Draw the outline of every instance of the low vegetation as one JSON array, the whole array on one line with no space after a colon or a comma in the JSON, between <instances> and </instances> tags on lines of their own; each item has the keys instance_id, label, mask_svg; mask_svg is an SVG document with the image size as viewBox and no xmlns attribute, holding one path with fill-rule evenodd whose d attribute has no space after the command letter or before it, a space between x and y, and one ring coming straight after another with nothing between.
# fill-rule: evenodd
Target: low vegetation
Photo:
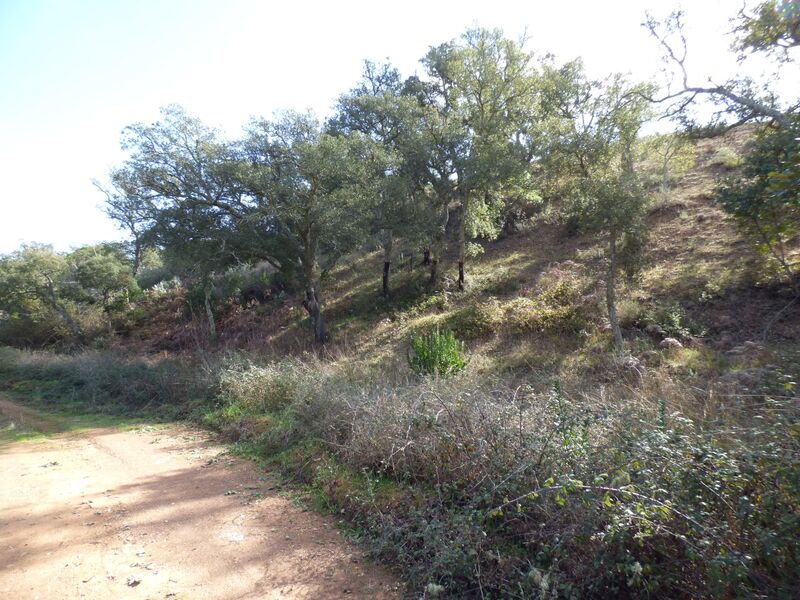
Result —
<instances>
[{"instance_id":1,"label":"low vegetation","mask_svg":"<svg viewBox=\"0 0 800 600\"><path fill-rule=\"evenodd\" d=\"M711 88L689 87L680 14L664 22L646 21L686 88L659 99L657 89L616 76L590 81L579 61L539 60L500 32L475 29L423 57L424 75L404 78L390 65L366 64L362 80L338 101L335 115L325 123L296 112L253 121L242 140L228 140L174 106L157 123L132 125L124 135L129 157L104 186L110 215L132 234L130 245L103 244L60 254L45 246L28 246L0 259L0 343L0 389L25 405L75 413L193 420L220 431L243 453L258 458L294 482L317 508L340 515L378 559L399 569L414 597L475 598L795 598L800 588L800 421L796 384L800 371L798 315L798 115L772 97L742 96L742 81ZM738 16L738 52L763 52L790 65L797 29L783 3L765 2L755 14ZM692 123L690 107L703 96L739 125ZM675 133L643 137L641 130L657 106L685 126Z\"/></svg>"},{"instance_id":2,"label":"low vegetation","mask_svg":"<svg viewBox=\"0 0 800 600\"><path fill-rule=\"evenodd\" d=\"M508 380L465 374L449 379L408 377L376 386L381 375L351 362L323 361L312 357L267 362L236 355L176 377L176 365L168 360L148 364L91 353L62 358L5 351L2 378L11 393L45 406L69 398L84 410L135 413L189 414L238 439L243 451L254 452L278 466L286 476L306 484L321 508L348 516L380 559L400 567L411 581L423 582L428 594L452 597L480 594L506 597L591 596L606 593L668 597L755 595L766 586L777 596L791 597L799 574L796 540L800 511L797 488L800 451L792 382L779 376L769 384L776 393L692 396L676 381L644 374L638 382L621 367L619 383L601 393L568 394L556 380L545 393L525 385L509 386Z\"/></svg>"}]
</instances>

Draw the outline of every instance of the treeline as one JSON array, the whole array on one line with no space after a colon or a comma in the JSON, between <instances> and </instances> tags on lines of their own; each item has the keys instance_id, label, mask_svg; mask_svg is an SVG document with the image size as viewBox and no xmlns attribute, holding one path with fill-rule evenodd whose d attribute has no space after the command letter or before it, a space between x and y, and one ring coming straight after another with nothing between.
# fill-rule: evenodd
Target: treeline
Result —
<instances>
[{"instance_id":1,"label":"treeline","mask_svg":"<svg viewBox=\"0 0 800 600\"><path fill-rule=\"evenodd\" d=\"M335 114L323 124L309 113L283 112L270 119L252 119L242 139L228 140L175 105L164 110L161 122L128 126L122 140L131 157L111 174L111 185L106 191L113 215L132 232L135 249L151 243L183 258L193 277L203 282L210 298L214 278L234 264L267 261L291 289L302 291L317 343L328 338L322 311L325 281L335 263L370 242L379 244L383 252L383 295L391 294L391 269L401 246L426 254L432 287L438 283L443 257L450 248L458 261L458 289L464 289L468 259L481 249L473 240L491 239L547 201L580 198L586 226L606 233L613 254L621 255L638 234L645 195L634 167L634 145L647 113L649 88L615 76L603 81L589 80L579 60L561 66L548 59L540 60L498 31L468 30L459 41L433 47L422 60L425 76L404 78L391 65L366 63L362 81L337 101Z\"/></svg>"},{"instance_id":2,"label":"treeline","mask_svg":"<svg viewBox=\"0 0 800 600\"><path fill-rule=\"evenodd\" d=\"M51 246L29 245L7 256L0 257L0 343L24 347L51 346L64 342L82 344L109 334L111 327L110 314L125 311L131 301L136 299L141 293L131 268L127 245L107 243L94 246L85 246L65 254L54 252Z\"/></svg>"},{"instance_id":3,"label":"treeline","mask_svg":"<svg viewBox=\"0 0 800 600\"><path fill-rule=\"evenodd\" d=\"M672 167L686 148L688 132L642 139L641 130L649 118L666 113L687 120L689 107L699 96L707 96L720 107L719 115L735 115L739 122L768 122L741 179L722 184L723 206L752 227L763 244L793 277L794 267L781 251L797 230L797 108L781 109L777 98L750 91L735 81L710 89L688 86L684 58L669 43L681 30L680 14L661 24L649 19L648 26L684 75L684 89L660 98L656 87L615 74L599 81L588 77L580 60L560 64L550 57L538 57L497 30L470 29L457 40L434 47L421 59L422 75L405 77L391 65L366 62L361 81L337 100L334 114L323 123L311 114L288 111L251 121L240 139L227 139L177 106L164 108L160 122L127 126L121 140L130 157L110 173L109 184L97 184L107 197L107 211L130 235L130 274L140 271L145 249L158 248L174 272L202 287L210 331L215 331L211 301L216 280L232 267L267 263L282 287L301 294L318 344L329 338L322 312L326 281L335 265L358 250L379 245L383 253L382 295L391 295L391 273L400 253L423 255L432 288L440 283L444 257L455 257L458 290L465 289L470 258L484 250L477 241L493 239L547 207L570 221L572 230L603 236L606 260L606 302L617 349L624 346L616 314L615 286L619 271L635 272L647 235L644 216L653 190L669 188ZM777 58L785 62L795 21L777 4L767 1L757 15L741 15L737 41L740 52L784 52Z\"/></svg>"}]
</instances>

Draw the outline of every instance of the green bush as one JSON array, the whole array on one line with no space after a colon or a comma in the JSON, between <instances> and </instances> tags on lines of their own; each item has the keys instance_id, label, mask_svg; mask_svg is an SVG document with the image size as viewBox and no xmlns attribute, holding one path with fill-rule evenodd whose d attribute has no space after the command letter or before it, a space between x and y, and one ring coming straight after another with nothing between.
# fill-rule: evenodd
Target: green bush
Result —
<instances>
[{"instance_id":1,"label":"green bush","mask_svg":"<svg viewBox=\"0 0 800 600\"><path fill-rule=\"evenodd\" d=\"M445 321L446 329L456 332L463 339L473 340L492 333L502 323L503 315L500 304L496 300L492 299L487 302L471 304L452 312Z\"/></svg>"},{"instance_id":2,"label":"green bush","mask_svg":"<svg viewBox=\"0 0 800 600\"><path fill-rule=\"evenodd\" d=\"M645 310L643 318L644 321L643 326L653 325L660 329L665 336L681 339L689 338L695 335L704 335L705 331L703 327L694 322L687 314L685 310L682 306L673 303L666 305L656 305Z\"/></svg>"},{"instance_id":3,"label":"green bush","mask_svg":"<svg viewBox=\"0 0 800 600\"><path fill-rule=\"evenodd\" d=\"M467 365L464 343L456 339L455 334L450 330L441 332L438 327L433 331L427 334L412 334L411 343L411 353L409 357L409 365L416 374L434 374L443 377L449 376L464 370Z\"/></svg>"},{"instance_id":4,"label":"green bush","mask_svg":"<svg viewBox=\"0 0 800 600\"><path fill-rule=\"evenodd\" d=\"M717 149L709 160L709 165L715 166L719 166L725 169L730 170L737 168L743 164L743 159L733 148L726 146L722 146Z\"/></svg>"}]
</instances>

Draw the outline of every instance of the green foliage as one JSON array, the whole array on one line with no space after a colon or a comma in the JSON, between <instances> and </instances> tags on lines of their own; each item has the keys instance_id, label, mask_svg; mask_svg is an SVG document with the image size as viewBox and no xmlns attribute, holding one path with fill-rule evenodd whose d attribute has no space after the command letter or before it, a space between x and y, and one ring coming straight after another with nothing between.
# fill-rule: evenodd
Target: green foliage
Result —
<instances>
[{"instance_id":1,"label":"green foliage","mask_svg":"<svg viewBox=\"0 0 800 600\"><path fill-rule=\"evenodd\" d=\"M641 328L654 329L663 337L670 337L678 339L687 339L692 337L706 335L704 328L692 320L682 306L676 303L656 303L639 310L630 324Z\"/></svg>"},{"instance_id":2,"label":"green foliage","mask_svg":"<svg viewBox=\"0 0 800 600\"><path fill-rule=\"evenodd\" d=\"M434 232L436 207L429 196L420 192L424 182L423 164L424 144L420 123L422 112L418 102L405 88L400 72L388 63L381 64L365 61L362 79L349 93L340 97L337 104L337 114L327 125L334 134L351 134L358 132L369 137L382 146L386 153L388 161L376 175L377 193L365 198L366 226L371 236L380 237L388 263L392 261L394 238L398 237L409 243L423 245L428 244Z\"/></svg>"},{"instance_id":3,"label":"green foliage","mask_svg":"<svg viewBox=\"0 0 800 600\"><path fill-rule=\"evenodd\" d=\"M327 273L345 253L353 250L367 238L365 202L377 193L382 181L375 176L388 169L390 160L385 150L366 136L358 133L345 136L335 136L322 131L316 119L309 114L285 113L274 122L259 120L252 123L246 145L248 156L253 167L246 180L248 187L260 197L274 199L267 209L289 238L284 243L297 254L288 261L300 262L304 270L300 275L305 286L317 286L323 273Z\"/></svg>"},{"instance_id":4,"label":"green foliage","mask_svg":"<svg viewBox=\"0 0 800 600\"><path fill-rule=\"evenodd\" d=\"M762 252L776 260L787 276L792 277L796 274L796 265L788 253L786 243L800 233L800 156L800 128L796 126L790 130L769 130L762 132L745 158L741 168L741 174L724 180L717 186L717 199L724 210L735 217L745 230L753 234Z\"/></svg>"},{"instance_id":5,"label":"green foliage","mask_svg":"<svg viewBox=\"0 0 800 600\"><path fill-rule=\"evenodd\" d=\"M732 148L728 146L721 146L715 150L714 154L708 161L710 165L723 167L724 169L731 170L740 167L743 163L742 157Z\"/></svg>"},{"instance_id":6,"label":"green foliage","mask_svg":"<svg viewBox=\"0 0 800 600\"><path fill-rule=\"evenodd\" d=\"M104 309L123 308L128 300L139 291L131 269L130 262L121 247L108 244L101 244L96 246L88 246L76 249L66 257L69 262L77 284L76 295L82 296L81 300L93 303L99 303Z\"/></svg>"},{"instance_id":7,"label":"green foliage","mask_svg":"<svg viewBox=\"0 0 800 600\"><path fill-rule=\"evenodd\" d=\"M742 55L753 52L764 52L778 56L778 60L789 61L788 50L800 45L800 7L795 0L767 0L760 3L755 9L755 14L747 15L744 10L740 11L737 25L735 29L737 36L734 46Z\"/></svg>"},{"instance_id":8,"label":"green foliage","mask_svg":"<svg viewBox=\"0 0 800 600\"><path fill-rule=\"evenodd\" d=\"M512 331L531 332L557 334L575 334L586 328L591 320L586 306L581 303L560 303L552 304L543 299L531 300L521 296L511 301L504 306L505 316L505 325Z\"/></svg>"},{"instance_id":9,"label":"green foliage","mask_svg":"<svg viewBox=\"0 0 800 600\"><path fill-rule=\"evenodd\" d=\"M686 134L675 132L675 133L651 135L639 139L637 145L637 161L641 166L643 180L647 186L657 186L663 194L676 180L690 169L694 167L696 160L695 146Z\"/></svg>"},{"instance_id":10,"label":"green foliage","mask_svg":"<svg viewBox=\"0 0 800 600\"><path fill-rule=\"evenodd\" d=\"M530 332L554 334L575 334L586 328L590 322L592 309L584 300L581 282L575 277L564 275L553 281L545 281L530 296L519 296L501 300L493 298L483 301L474 301L451 312L445 322L446 326L464 339L475 339L502 331L516 333Z\"/></svg>"},{"instance_id":11,"label":"green foliage","mask_svg":"<svg viewBox=\"0 0 800 600\"><path fill-rule=\"evenodd\" d=\"M464 370L467 365L464 343L456 339L454 332L450 330L440 331L438 327L427 334L412 333L409 360L409 365L415 373L423 375L437 375L441 377L447 377Z\"/></svg>"},{"instance_id":12,"label":"green foliage","mask_svg":"<svg viewBox=\"0 0 800 600\"><path fill-rule=\"evenodd\" d=\"M601 82L587 79L581 62L577 61L561 71L557 84L561 88L554 99L564 115L561 126L563 132L548 161L563 174L558 186L563 194L570 198L567 211L577 216L577 222L569 229L603 235L607 244L605 272L607 308L617 353L624 352L624 342L616 313L616 279L619 269L631 276L640 268L643 248L647 239L645 215L649 200L635 158L638 133L649 115L649 96L652 92L652 86L631 84L619 74Z\"/></svg>"},{"instance_id":13,"label":"green foliage","mask_svg":"<svg viewBox=\"0 0 800 600\"><path fill-rule=\"evenodd\" d=\"M422 104L421 126L424 155L423 181L432 187L438 204L446 212L454 201L458 203L458 251L460 263L467 258L467 242L476 237L494 239L499 235L508 212L507 197L515 208L526 210L541 200L529 171L534 136L530 135L539 115L539 81L532 55L520 44L503 36L502 31L474 28L465 32L460 39L431 48L422 61L427 77L425 81L411 80ZM464 282L459 279L459 290Z\"/></svg>"},{"instance_id":14,"label":"green foliage","mask_svg":"<svg viewBox=\"0 0 800 600\"><path fill-rule=\"evenodd\" d=\"M476 339L491 333L502 323L503 315L502 306L495 300L491 299L486 302L475 302L454 311L447 317L446 324L448 330L456 331L460 337L469 340Z\"/></svg>"}]
</instances>

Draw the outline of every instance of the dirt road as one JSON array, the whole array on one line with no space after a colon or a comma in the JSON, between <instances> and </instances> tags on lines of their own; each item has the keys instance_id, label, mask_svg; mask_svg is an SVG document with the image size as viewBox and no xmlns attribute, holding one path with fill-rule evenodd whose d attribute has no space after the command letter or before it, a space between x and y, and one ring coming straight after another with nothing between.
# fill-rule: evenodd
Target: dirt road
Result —
<instances>
[{"instance_id":1,"label":"dirt road","mask_svg":"<svg viewBox=\"0 0 800 600\"><path fill-rule=\"evenodd\" d=\"M346 542L328 519L304 510L278 494L275 481L261 474L253 464L229 456L202 431L173 426L123 431L100 429L8 444L0 448L0 599L144 599L399 598L397 580L381 569L364 563L360 552ZM4 401L6 415L14 410Z\"/></svg>"}]
</instances>

